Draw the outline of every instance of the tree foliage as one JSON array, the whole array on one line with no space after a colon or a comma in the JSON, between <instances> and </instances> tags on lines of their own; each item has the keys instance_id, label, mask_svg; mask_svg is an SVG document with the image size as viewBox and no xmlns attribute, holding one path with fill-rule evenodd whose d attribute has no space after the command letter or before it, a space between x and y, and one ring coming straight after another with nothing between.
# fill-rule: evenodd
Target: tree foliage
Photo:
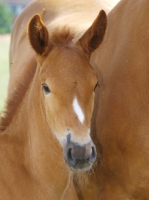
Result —
<instances>
[{"instance_id":1,"label":"tree foliage","mask_svg":"<svg viewBox=\"0 0 149 200\"><path fill-rule=\"evenodd\" d=\"M0 34L2 34L9 33L11 30L11 24L12 16L10 11L7 6L3 4L0 2Z\"/></svg>"}]
</instances>

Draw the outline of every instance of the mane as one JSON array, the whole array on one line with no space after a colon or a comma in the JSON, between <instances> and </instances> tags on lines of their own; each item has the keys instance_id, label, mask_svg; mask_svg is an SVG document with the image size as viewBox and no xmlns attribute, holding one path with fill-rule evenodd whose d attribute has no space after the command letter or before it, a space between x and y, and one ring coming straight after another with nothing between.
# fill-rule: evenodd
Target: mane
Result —
<instances>
[{"instance_id":1,"label":"mane","mask_svg":"<svg viewBox=\"0 0 149 200\"><path fill-rule=\"evenodd\" d=\"M30 84L34 76L36 69L37 65L35 61L35 60L29 63L29 64L22 76L23 77L20 77L17 83L16 87L13 91L11 95L7 99L5 108L0 115L0 132L4 131L9 125L11 122L15 113L16 113L19 106L23 100L23 99Z\"/></svg>"},{"instance_id":2,"label":"mane","mask_svg":"<svg viewBox=\"0 0 149 200\"><path fill-rule=\"evenodd\" d=\"M72 39L75 37L75 33L74 32L71 28L67 26L62 26L64 27L55 27L50 36L50 41L51 41L53 45L70 45L68 44L72 43Z\"/></svg>"}]
</instances>

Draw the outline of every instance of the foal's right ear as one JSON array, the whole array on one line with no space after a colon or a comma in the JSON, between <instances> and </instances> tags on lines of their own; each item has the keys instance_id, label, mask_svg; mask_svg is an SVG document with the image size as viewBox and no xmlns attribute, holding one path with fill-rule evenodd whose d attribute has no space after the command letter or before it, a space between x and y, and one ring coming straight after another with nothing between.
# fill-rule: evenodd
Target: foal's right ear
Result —
<instances>
[{"instance_id":1,"label":"foal's right ear","mask_svg":"<svg viewBox=\"0 0 149 200\"><path fill-rule=\"evenodd\" d=\"M30 43L33 48L37 54L42 55L48 53L48 51L49 51L51 47L50 48L49 36L48 31L41 18L40 15L36 14L30 21L28 27L28 35Z\"/></svg>"},{"instance_id":2,"label":"foal's right ear","mask_svg":"<svg viewBox=\"0 0 149 200\"><path fill-rule=\"evenodd\" d=\"M91 26L84 34L79 40L79 42L83 49L86 54L90 57L91 53L96 49L97 49L99 45L100 45L103 40L105 34L107 23L107 18L106 14L102 9L99 14Z\"/></svg>"}]
</instances>

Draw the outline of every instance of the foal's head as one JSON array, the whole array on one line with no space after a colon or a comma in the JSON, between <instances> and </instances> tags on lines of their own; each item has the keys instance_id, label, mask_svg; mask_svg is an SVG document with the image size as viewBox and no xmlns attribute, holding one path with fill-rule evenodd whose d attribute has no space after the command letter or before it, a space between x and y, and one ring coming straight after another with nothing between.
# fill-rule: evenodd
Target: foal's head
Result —
<instances>
[{"instance_id":1,"label":"foal's head","mask_svg":"<svg viewBox=\"0 0 149 200\"><path fill-rule=\"evenodd\" d=\"M90 128L92 113L94 102L94 90L97 84L97 76L89 62L90 54L96 49L103 39L106 27L106 16L103 10L101 11L94 23L76 43L72 42L73 35L69 29L65 27L60 31L56 29L50 37L49 36L48 32L39 15L35 15L30 21L28 30L30 43L37 55L37 61L40 67L40 76L44 108L47 124L62 146L65 160L70 169L74 171L84 171L90 169L91 166L96 157L96 150L94 145L90 136Z\"/></svg>"}]
</instances>

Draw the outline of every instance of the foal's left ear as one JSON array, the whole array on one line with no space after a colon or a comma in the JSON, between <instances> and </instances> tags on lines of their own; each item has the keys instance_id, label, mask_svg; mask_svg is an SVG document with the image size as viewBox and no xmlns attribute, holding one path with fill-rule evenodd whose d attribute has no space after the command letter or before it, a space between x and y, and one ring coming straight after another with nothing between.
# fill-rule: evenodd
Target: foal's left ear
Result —
<instances>
[{"instance_id":1,"label":"foal's left ear","mask_svg":"<svg viewBox=\"0 0 149 200\"><path fill-rule=\"evenodd\" d=\"M81 45L85 53L89 56L90 56L93 51L99 46L102 41L104 37L107 24L107 18L106 14L102 9L99 14L91 26L84 34L79 40L79 42Z\"/></svg>"},{"instance_id":2,"label":"foal's left ear","mask_svg":"<svg viewBox=\"0 0 149 200\"><path fill-rule=\"evenodd\" d=\"M40 15L36 14L30 21L28 27L28 34L30 43L33 48L37 54L42 55L48 53L49 49L50 51L49 36L48 31L41 18Z\"/></svg>"}]
</instances>

